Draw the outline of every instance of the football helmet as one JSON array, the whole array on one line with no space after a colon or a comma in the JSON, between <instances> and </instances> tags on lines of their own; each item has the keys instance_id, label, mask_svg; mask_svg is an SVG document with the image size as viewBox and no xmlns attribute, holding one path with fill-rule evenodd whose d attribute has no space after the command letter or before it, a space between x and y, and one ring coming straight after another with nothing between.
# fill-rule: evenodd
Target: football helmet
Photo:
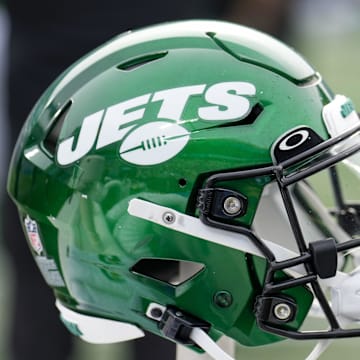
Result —
<instances>
[{"instance_id":1,"label":"football helmet","mask_svg":"<svg viewBox=\"0 0 360 360\"><path fill-rule=\"evenodd\" d=\"M360 285L356 251L360 229L359 175L360 122L351 100L344 96L333 94L316 71L297 53L272 37L245 27L225 22L196 20L162 24L118 36L81 59L62 74L46 91L34 107L22 130L13 155L8 180L8 191L17 206L31 252L46 281L53 289L62 319L71 331L89 342L108 343L140 337L147 330L197 350L201 348L210 352L208 342L225 335L244 345L257 346L289 338L300 339L326 339L360 335L360 330L350 324L360 319L360 311L352 304ZM324 328L307 330L303 323L310 315L321 316L327 320Z\"/></svg>"}]
</instances>

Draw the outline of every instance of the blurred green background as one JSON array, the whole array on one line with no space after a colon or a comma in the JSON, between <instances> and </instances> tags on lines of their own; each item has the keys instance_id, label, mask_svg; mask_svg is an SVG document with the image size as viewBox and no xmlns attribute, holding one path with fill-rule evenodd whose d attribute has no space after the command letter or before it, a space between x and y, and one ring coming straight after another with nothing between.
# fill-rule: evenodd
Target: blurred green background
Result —
<instances>
[{"instance_id":1,"label":"blurred green background","mask_svg":"<svg viewBox=\"0 0 360 360\"><path fill-rule=\"evenodd\" d=\"M327 0L300 0L294 2L290 20L291 34L289 43L307 58L312 65L318 70L335 93L344 94L351 97L358 109L360 109L360 93L359 89L360 71L360 0L331 1ZM315 344L313 341L300 342L294 341L285 341L278 344L254 349L237 346L237 359L248 359L253 358L258 360L287 359L305 359ZM8 324L10 320L8 316L12 303L12 278L11 267L4 253L0 250L0 282L1 286L0 297L0 360L7 360L6 349ZM104 346L89 345L76 340L76 350L71 360L93 360L97 359L112 360L126 359L126 345ZM346 360L360 359L360 340L356 339L337 340L320 358L330 360L346 357ZM39 339L39 347L44 340L44 339ZM3 134L3 123L0 131Z\"/></svg>"}]
</instances>

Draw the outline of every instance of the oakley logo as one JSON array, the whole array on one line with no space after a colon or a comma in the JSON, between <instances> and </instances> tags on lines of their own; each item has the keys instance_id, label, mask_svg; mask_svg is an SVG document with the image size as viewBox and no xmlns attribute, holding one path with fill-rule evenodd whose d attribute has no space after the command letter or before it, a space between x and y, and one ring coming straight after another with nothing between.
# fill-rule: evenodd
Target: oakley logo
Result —
<instances>
[{"instance_id":1,"label":"oakley logo","mask_svg":"<svg viewBox=\"0 0 360 360\"><path fill-rule=\"evenodd\" d=\"M315 131L308 127L302 127L300 128L296 128L292 130L288 133L280 137L275 143L272 148L272 157L275 163L280 163L287 160L292 158L309 150L321 143L323 140Z\"/></svg>"},{"instance_id":2,"label":"oakley logo","mask_svg":"<svg viewBox=\"0 0 360 360\"><path fill-rule=\"evenodd\" d=\"M97 150L121 141L119 155L125 160L134 164L145 165L157 164L168 160L176 155L184 148L190 137L188 131L178 123L183 120L182 116L191 97L201 95L208 105L197 108L198 119L206 121L235 121L245 117L251 110L250 100L245 96L254 96L256 92L255 86L247 82L223 82L208 86L204 84L187 86L163 90L147 94L124 101L89 115L84 118L79 134L65 139L59 143L57 151L57 162L61 165L69 165L81 159L93 149ZM140 125L138 122L142 120L148 105L160 101L160 107L156 119L152 122Z\"/></svg>"},{"instance_id":3,"label":"oakley logo","mask_svg":"<svg viewBox=\"0 0 360 360\"><path fill-rule=\"evenodd\" d=\"M310 136L309 131L305 129L301 130L296 131L289 135L283 140L281 142L279 145L279 149L283 151L288 151L293 149L299 146L305 142Z\"/></svg>"}]
</instances>

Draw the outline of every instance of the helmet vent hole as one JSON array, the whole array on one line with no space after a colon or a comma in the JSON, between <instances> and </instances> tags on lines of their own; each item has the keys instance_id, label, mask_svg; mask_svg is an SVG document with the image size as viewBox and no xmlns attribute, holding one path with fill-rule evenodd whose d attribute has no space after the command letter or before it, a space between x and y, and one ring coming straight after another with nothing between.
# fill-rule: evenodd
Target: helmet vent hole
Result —
<instances>
[{"instance_id":1,"label":"helmet vent hole","mask_svg":"<svg viewBox=\"0 0 360 360\"><path fill-rule=\"evenodd\" d=\"M164 282L170 285L175 286L179 285L192 278L204 269L205 266L203 264L195 262L178 260L169 259L149 258L145 258L137 262L130 270L130 271L136 275L144 276L150 278Z\"/></svg>"},{"instance_id":2,"label":"helmet vent hole","mask_svg":"<svg viewBox=\"0 0 360 360\"><path fill-rule=\"evenodd\" d=\"M184 178L180 178L182 179L179 179L178 183L180 187L185 187L187 184L187 180Z\"/></svg>"},{"instance_id":3,"label":"helmet vent hole","mask_svg":"<svg viewBox=\"0 0 360 360\"><path fill-rule=\"evenodd\" d=\"M73 102L69 101L60 111L55 117L51 123L49 129L45 138L43 141L43 145L46 150L52 155L56 154L55 153L56 147L64 121L69 110Z\"/></svg>"},{"instance_id":4,"label":"helmet vent hole","mask_svg":"<svg viewBox=\"0 0 360 360\"><path fill-rule=\"evenodd\" d=\"M129 71L142 66L148 63L162 58L166 56L168 52L167 51L163 51L163 52L148 54L138 57L129 60L117 66L117 69L125 71Z\"/></svg>"}]
</instances>

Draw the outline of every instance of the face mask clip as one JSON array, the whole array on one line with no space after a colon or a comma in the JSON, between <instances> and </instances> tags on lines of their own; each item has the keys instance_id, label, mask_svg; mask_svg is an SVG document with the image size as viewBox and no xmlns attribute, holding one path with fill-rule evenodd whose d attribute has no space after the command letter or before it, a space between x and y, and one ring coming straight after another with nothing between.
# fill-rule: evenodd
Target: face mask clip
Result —
<instances>
[{"instance_id":1,"label":"face mask clip","mask_svg":"<svg viewBox=\"0 0 360 360\"><path fill-rule=\"evenodd\" d=\"M312 256L312 261L314 269L318 276L322 279L330 278L336 275L338 262L337 263L338 257L337 248L335 240L331 238L328 239L316 241L309 243L309 250Z\"/></svg>"},{"instance_id":2,"label":"face mask clip","mask_svg":"<svg viewBox=\"0 0 360 360\"><path fill-rule=\"evenodd\" d=\"M297 310L297 304L289 297L282 296L258 296L255 305L255 314L258 321L270 323L275 324L282 324L290 322L295 318Z\"/></svg>"},{"instance_id":3,"label":"face mask clip","mask_svg":"<svg viewBox=\"0 0 360 360\"><path fill-rule=\"evenodd\" d=\"M184 345L196 345L192 339L191 341L191 334L194 328L199 328L208 333L210 329L210 324L202 320L177 309L174 307L167 307L163 314L162 318L160 320L158 325L160 329L164 336Z\"/></svg>"},{"instance_id":4,"label":"face mask clip","mask_svg":"<svg viewBox=\"0 0 360 360\"><path fill-rule=\"evenodd\" d=\"M197 202L197 206L203 214L208 215L213 218L224 219L231 219L242 216L246 213L247 207L247 198L243 195L235 191L230 189L214 188L206 188L200 190L198 195Z\"/></svg>"}]
</instances>

